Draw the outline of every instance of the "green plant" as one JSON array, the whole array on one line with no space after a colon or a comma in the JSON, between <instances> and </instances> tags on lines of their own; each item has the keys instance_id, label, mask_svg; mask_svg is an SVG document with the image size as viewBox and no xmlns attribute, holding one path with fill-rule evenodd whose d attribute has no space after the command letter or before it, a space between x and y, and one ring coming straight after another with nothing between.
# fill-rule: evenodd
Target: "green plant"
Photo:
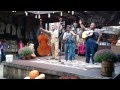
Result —
<instances>
[{"instance_id":1,"label":"green plant","mask_svg":"<svg viewBox=\"0 0 120 90\"><path fill-rule=\"evenodd\" d=\"M108 49L103 49L98 51L97 51L94 56L95 62L109 61L113 62L117 62L118 60L117 55L114 55L116 54L112 51Z\"/></svg>"},{"instance_id":2,"label":"green plant","mask_svg":"<svg viewBox=\"0 0 120 90\"><path fill-rule=\"evenodd\" d=\"M18 54L23 56L21 57L31 56L32 53L33 55L33 49L32 51L30 47L24 47L18 51Z\"/></svg>"},{"instance_id":3,"label":"green plant","mask_svg":"<svg viewBox=\"0 0 120 90\"><path fill-rule=\"evenodd\" d=\"M120 39L120 30L118 34L118 39Z\"/></svg>"}]
</instances>

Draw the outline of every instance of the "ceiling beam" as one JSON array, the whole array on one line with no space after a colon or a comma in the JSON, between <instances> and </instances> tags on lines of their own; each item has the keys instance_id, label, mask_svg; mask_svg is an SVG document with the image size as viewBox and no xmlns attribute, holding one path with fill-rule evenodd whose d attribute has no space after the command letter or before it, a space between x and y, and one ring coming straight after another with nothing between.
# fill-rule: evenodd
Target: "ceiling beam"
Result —
<instances>
[{"instance_id":1,"label":"ceiling beam","mask_svg":"<svg viewBox=\"0 0 120 90\"><path fill-rule=\"evenodd\" d=\"M54 13L58 12L62 12L61 11L27 11L27 12L39 15L40 14L46 14L53 13L54 12Z\"/></svg>"}]
</instances>

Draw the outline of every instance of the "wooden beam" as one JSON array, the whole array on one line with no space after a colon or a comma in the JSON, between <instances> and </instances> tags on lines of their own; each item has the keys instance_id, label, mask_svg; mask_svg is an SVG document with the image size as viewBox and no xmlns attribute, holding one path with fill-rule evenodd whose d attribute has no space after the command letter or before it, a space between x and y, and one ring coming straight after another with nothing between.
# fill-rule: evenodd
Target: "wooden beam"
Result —
<instances>
[{"instance_id":1,"label":"wooden beam","mask_svg":"<svg viewBox=\"0 0 120 90\"><path fill-rule=\"evenodd\" d=\"M39 14L37 15L42 14L47 14L51 13L55 12L53 13L59 12L61 11L27 11L27 12L35 14Z\"/></svg>"}]
</instances>

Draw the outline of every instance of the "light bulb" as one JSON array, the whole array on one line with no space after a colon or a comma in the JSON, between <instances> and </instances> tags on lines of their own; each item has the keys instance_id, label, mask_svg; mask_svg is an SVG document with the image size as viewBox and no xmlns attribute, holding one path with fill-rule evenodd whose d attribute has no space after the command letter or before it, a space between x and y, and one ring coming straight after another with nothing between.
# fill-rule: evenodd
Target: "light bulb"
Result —
<instances>
[{"instance_id":1,"label":"light bulb","mask_svg":"<svg viewBox=\"0 0 120 90\"><path fill-rule=\"evenodd\" d=\"M39 14L38 16L39 20L41 16Z\"/></svg>"},{"instance_id":2,"label":"light bulb","mask_svg":"<svg viewBox=\"0 0 120 90\"><path fill-rule=\"evenodd\" d=\"M120 20L119 23L120 25Z\"/></svg>"},{"instance_id":3,"label":"light bulb","mask_svg":"<svg viewBox=\"0 0 120 90\"><path fill-rule=\"evenodd\" d=\"M72 15L74 15L74 11L72 11Z\"/></svg>"},{"instance_id":4,"label":"light bulb","mask_svg":"<svg viewBox=\"0 0 120 90\"><path fill-rule=\"evenodd\" d=\"M70 11L67 12L70 13Z\"/></svg>"},{"instance_id":5,"label":"light bulb","mask_svg":"<svg viewBox=\"0 0 120 90\"><path fill-rule=\"evenodd\" d=\"M50 18L50 12L48 15L48 18Z\"/></svg>"},{"instance_id":6,"label":"light bulb","mask_svg":"<svg viewBox=\"0 0 120 90\"><path fill-rule=\"evenodd\" d=\"M37 19L37 15L35 15L36 20Z\"/></svg>"},{"instance_id":7,"label":"light bulb","mask_svg":"<svg viewBox=\"0 0 120 90\"><path fill-rule=\"evenodd\" d=\"M64 14L61 12L60 15L61 16Z\"/></svg>"},{"instance_id":8,"label":"light bulb","mask_svg":"<svg viewBox=\"0 0 120 90\"><path fill-rule=\"evenodd\" d=\"M15 12L17 11L13 11L11 12Z\"/></svg>"},{"instance_id":9,"label":"light bulb","mask_svg":"<svg viewBox=\"0 0 120 90\"><path fill-rule=\"evenodd\" d=\"M28 16L27 10L26 12L25 10L25 15Z\"/></svg>"}]
</instances>

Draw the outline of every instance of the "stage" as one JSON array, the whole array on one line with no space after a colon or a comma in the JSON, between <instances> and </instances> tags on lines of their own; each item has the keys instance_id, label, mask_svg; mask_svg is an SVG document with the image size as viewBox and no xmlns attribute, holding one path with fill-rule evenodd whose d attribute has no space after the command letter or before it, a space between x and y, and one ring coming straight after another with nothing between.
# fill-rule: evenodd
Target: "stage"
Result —
<instances>
[{"instance_id":1,"label":"stage","mask_svg":"<svg viewBox=\"0 0 120 90\"><path fill-rule=\"evenodd\" d=\"M13 60L13 62L11 63L3 62L4 69L3 74L4 78L13 79L22 79L27 76L28 76L29 72L34 69L37 69L40 73L44 73L46 75L46 79L58 79L62 76L67 77L65 76L70 77L74 77L74 76L79 78L80 79L113 79L119 75L120 73L120 63L116 63L115 66L115 75L114 73L113 77L105 77L101 76L100 67L101 69L101 64L99 63L96 65L94 65L90 63L91 64L86 64L85 61L85 57L83 56L75 56L78 58L72 62L67 62L64 60L64 56L61 57L61 62L60 62L57 60L49 60L50 57L48 56L46 57L37 57L36 59L28 60Z\"/></svg>"}]
</instances>

